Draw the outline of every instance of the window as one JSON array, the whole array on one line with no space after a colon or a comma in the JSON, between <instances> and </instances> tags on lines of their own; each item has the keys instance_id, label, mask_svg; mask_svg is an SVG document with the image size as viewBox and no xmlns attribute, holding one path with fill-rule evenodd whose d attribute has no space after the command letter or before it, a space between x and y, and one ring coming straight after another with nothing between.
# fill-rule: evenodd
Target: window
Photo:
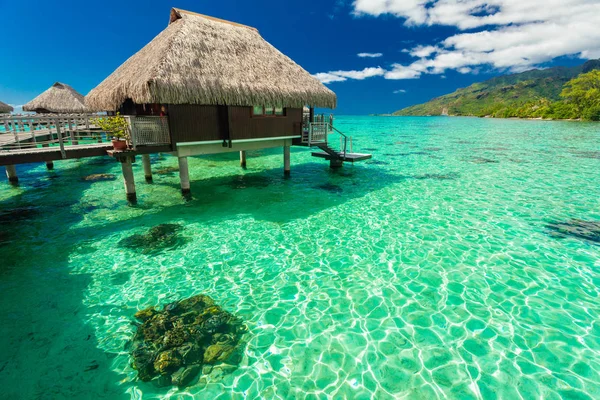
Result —
<instances>
[{"instance_id":1,"label":"window","mask_svg":"<svg viewBox=\"0 0 600 400\"><path fill-rule=\"evenodd\" d=\"M255 116L263 116L267 117L280 116L285 116L285 110L283 107L263 106L254 106L252 110L252 115Z\"/></svg>"}]
</instances>

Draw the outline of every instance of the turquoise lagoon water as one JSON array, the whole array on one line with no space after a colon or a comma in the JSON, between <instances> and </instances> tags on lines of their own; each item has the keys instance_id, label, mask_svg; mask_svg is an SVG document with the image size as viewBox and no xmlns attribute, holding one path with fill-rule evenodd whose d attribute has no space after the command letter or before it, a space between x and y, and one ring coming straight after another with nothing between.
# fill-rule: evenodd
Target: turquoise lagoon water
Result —
<instances>
[{"instance_id":1,"label":"turquoise lagoon water","mask_svg":"<svg viewBox=\"0 0 600 400\"><path fill-rule=\"evenodd\" d=\"M292 149L292 179L283 179L281 149L249 153L247 170L240 170L236 154L190 159L193 199L186 201L179 194L175 157L154 158L155 184L145 185L140 163L135 167L139 200L138 206L126 205L122 180L91 182L80 179L94 173L120 174L120 167L110 159L57 162L53 173L41 165L19 167L21 182L19 189L0 181L0 351L0 384L3 398L136 399L190 398L341 399L444 399L600 399L600 247L593 237L558 237L547 228L550 223L575 220L600 221L600 124L456 118L338 117L336 127L354 137L355 150L373 152L374 160L332 171L305 149ZM186 389L162 389L137 380L126 347L134 332L133 314L142 308L206 293L245 321L249 328L243 360L234 372L217 369ZM182 246L144 254L118 245L120 240L162 223L182 224Z\"/></svg>"}]
</instances>

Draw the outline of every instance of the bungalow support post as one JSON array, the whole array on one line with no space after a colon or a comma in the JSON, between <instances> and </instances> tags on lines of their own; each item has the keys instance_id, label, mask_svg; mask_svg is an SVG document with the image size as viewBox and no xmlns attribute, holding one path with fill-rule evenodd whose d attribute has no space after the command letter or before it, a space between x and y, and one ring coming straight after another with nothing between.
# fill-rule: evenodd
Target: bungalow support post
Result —
<instances>
[{"instance_id":1,"label":"bungalow support post","mask_svg":"<svg viewBox=\"0 0 600 400\"><path fill-rule=\"evenodd\" d=\"M150 155L148 154L143 154L142 156L142 160L145 178L146 182L151 184L153 180L151 166Z\"/></svg>"},{"instance_id":2,"label":"bungalow support post","mask_svg":"<svg viewBox=\"0 0 600 400\"><path fill-rule=\"evenodd\" d=\"M124 185L126 193L127 199L130 202L135 203L137 200L133 171L132 164L134 160L134 156L127 156L120 159L124 181Z\"/></svg>"},{"instance_id":3,"label":"bungalow support post","mask_svg":"<svg viewBox=\"0 0 600 400\"><path fill-rule=\"evenodd\" d=\"M288 145L284 146L284 176L290 176L290 157L291 159L290 151L290 147L291 146Z\"/></svg>"},{"instance_id":4,"label":"bungalow support post","mask_svg":"<svg viewBox=\"0 0 600 400\"><path fill-rule=\"evenodd\" d=\"M18 178L15 165L6 165L6 174L9 182L14 185L18 184Z\"/></svg>"},{"instance_id":5,"label":"bungalow support post","mask_svg":"<svg viewBox=\"0 0 600 400\"><path fill-rule=\"evenodd\" d=\"M53 161L46 161L46 164L47 170L53 170L54 168L54 166ZM42 147L49 147L49 144L45 143L46 144L42 144Z\"/></svg>"},{"instance_id":6,"label":"bungalow support post","mask_svg":"<svg viewBox=\"0 0 600 400\"><path fill-rule=\"evenodd\" d=\"M178 157L179 168L179 172L181 184L181 190L183 195L187 195L191 193L189 175L188 162L187 157Z\"/></svg>"},{"instance_id":7,"label":"bungalow support post","mask_svg":"<svg viewBox=\"0 0 600 400\"><path fill-rule=\"evenodd\" d=\"M246 151L240 151L240 165L242 168L246 168Z\"/></svg>"},{"instance_id":8,"label":"bungalow support post","mask_svg":"<svg viewBox=\"0 0 600 400\"><path fill-rule=\"evenodd\" d=\"M337 169L342 167L343 165L343 161L339 159L331 159L330 162L330 168L333 169Z\"/></svg>"}]
</instances>

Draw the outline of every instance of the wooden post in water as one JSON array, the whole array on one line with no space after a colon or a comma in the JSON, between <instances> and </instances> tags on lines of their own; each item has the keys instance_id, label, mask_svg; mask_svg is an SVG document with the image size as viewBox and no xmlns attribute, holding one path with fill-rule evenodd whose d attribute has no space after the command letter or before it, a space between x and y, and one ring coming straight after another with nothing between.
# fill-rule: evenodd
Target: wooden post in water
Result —
<instances>
[{"instance_id":1,"label":"wooden post in water","mask_svg":"<svg viewBox=\"0 0 600 400\"><path fill-rule=\"evenodd\" d=\"M64 143L60 126L61 123L59 118L58 117L55 121L55 125L56 127L58 140L61 153L61 157L64 159L66 158L66 154L64 146Z\"/></svg>"},{"instance_id":2,"label":"wooden post in water","mask_svg":"<svg viewBox=\"0 0 600 400\"><path fill-rule=\"evenodd\" d=\"M18 133L18 126L16 121L12 121L11 125L11 129L15 138L15 142L16 142L18 148L21 149L21 142Z\"/></svg>"},{"instance_id":3,"label":"wooden post in water","mask_svg":"<svg viewBox=\"0 0 600 400\"><path fill-rule=\"evenodd\" d=\"M76 144L77 146L78 142L75 135L75 132L72 126L71 121L71 119L68 115L67 118L67 124L69 131L71 140L71 144L75 146Z\"/></svg>"},{"instance_id":4,"label":"wooden post in water","mask_svg":"<svg viewBox=\"0 0 600 400\"><path fill-rule=\"evenodd\" d=\"M187 157L178 157L179 168L179 172L181 184L181 190L183 195L187 195L191 193L189 174L188 162Z\"/></svg>"},{"instance_id":5,"label":"wooden post in water","mask_svg":"<svg viewBox=\"0 0 600 400\"><path fill-rule=\"evenodd\" d=\"M330 161L330 168L335 169L341 168L343 166L343 162L341 159L337 159L331 158Z\"/></svg>"},{"instance_id":6,"label":"wooden post in water","mask_svg":"<svg viewBox=\"0 0 600 400\"><path fill-rule=\"evenodd\" d=\"M290 151L291 153L290 147L289 145L285 145L283 151L284 149L284 176L290 176L291 170L291 156Z\"/></svg>"},{"instance_id":7,"label":"wooden post in water","mask_svg":"<svg viewBox=\"0 0 600 400\"><path fill-rule=\"evenodd\" d=\"M152 183L153 179L152 175L151 164L150 155L148 154L143 154L142 156L142 160L145 177L146 182L148 183Z\"/></svg>"},{"instance_id":8,"label":"wooden post in water","mask_svg":"<svg viewBox=\"0 0 600 400\"><path fill-rule=\"evenodd\" d=\"M246 168L246 151L240 151L240 165L242 168Z\"/></svg>"},{"instance_id":9,"label":"wooden post in water","mask_svg":"<svg viewBox=\"0 0 600 400\"><path fill-rule=\"evenodd\" d=\"M18 178L15 165L7 165L5 166L6 170L6 173L8 180L11 184L16 185L18 184Z\"/></svg>"},{"instance_id":10,"label":"wooden post in water","mask_svg":"<svg viewBox=\"0 0 600 400\"><path fill-rule=\"evenodd\" d=\"M34 144L34 147L36 147L35 143L36 143L35 126L32 119L31 121L30 119L29 123L30 133L32 137L32 140Z\"/></svg>"},{"instance_id":11,"label":"wooden post in water","mask_svg":"<svg viewBox=\"0 0 600 400\"><path fill-rule=\"evenodd\" d=\"M54 166L53 161L46 161L46 164L47 170L53 170ZM42 147L49 147L49 145L48 143L44 143L43 142Z\"/></svg>"},{"instance_id":12,"label":"wooden post in water","mask_svg":"<svg viewBox=\"0 0 600 400\"><path fill-rule=\"evenodd\" d=\"M121 162L123 176L124 180L124 185L126 193L127 199L130 203L135 203L137 200L134 177L132 166L134 160L134 156L126 156L118 160Z\"/></svg>"}]
</instances>

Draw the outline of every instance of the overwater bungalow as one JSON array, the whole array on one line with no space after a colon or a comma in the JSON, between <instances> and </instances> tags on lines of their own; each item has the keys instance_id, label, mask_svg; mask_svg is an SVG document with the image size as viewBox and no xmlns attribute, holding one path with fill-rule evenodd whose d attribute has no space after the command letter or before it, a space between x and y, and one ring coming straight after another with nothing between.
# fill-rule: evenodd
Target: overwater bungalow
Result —
<instances>
[{"instance_id":1,"label":"overwater bungalow","mask_svg":"<svg viewBox=\"0 0 600 400\"><path fill-rule=\"evenodd\" d=\"M371 155L352 155L345 148L343 154L327 145L327 135L333 128L324 124L317 126L303 126L303 108L309 106L310 114L314 116L314 107L335 109L337 100L335 93L297 64L266 41L255 28L191 12L172 8L168 27L124 63L86 96L87 107L110 112L118 112L131 118L132 135L138 138L135 146L169 143L173 153L179 157L182 192L190 191L186 156L240 151L241 162L245 163L245 150L279 147L284 148L284 170L287 175L290 170L290 145L319 146L324 152L313 154L330 160L333 166L341 166L341 162L362 159ZM143 136L144 144L138 140Z\"/></svg>"},{"instance_id":2,"label":"overwater bungalow","mask_svg":"<svg viewBox=\"0 0 600 400\"><path fill-rule=\"evenodd\" d=\"M85 104L84 96L79 93L70 86L64 83L56 82L51 87L23 106L23 110L41 114L52 113L84 113L89 111Z\"/></svg>"},{"instance_id":3,"label":"overwater bungalow","mask_svg":"<svg viewBox=\"0 0 600 400\"><path fill-rule=\"evenodd\" d=\"M14 111L13 107L7 104L0 101L0 114L4 114L13 112Z\"/></svg>"}]
</instances>

